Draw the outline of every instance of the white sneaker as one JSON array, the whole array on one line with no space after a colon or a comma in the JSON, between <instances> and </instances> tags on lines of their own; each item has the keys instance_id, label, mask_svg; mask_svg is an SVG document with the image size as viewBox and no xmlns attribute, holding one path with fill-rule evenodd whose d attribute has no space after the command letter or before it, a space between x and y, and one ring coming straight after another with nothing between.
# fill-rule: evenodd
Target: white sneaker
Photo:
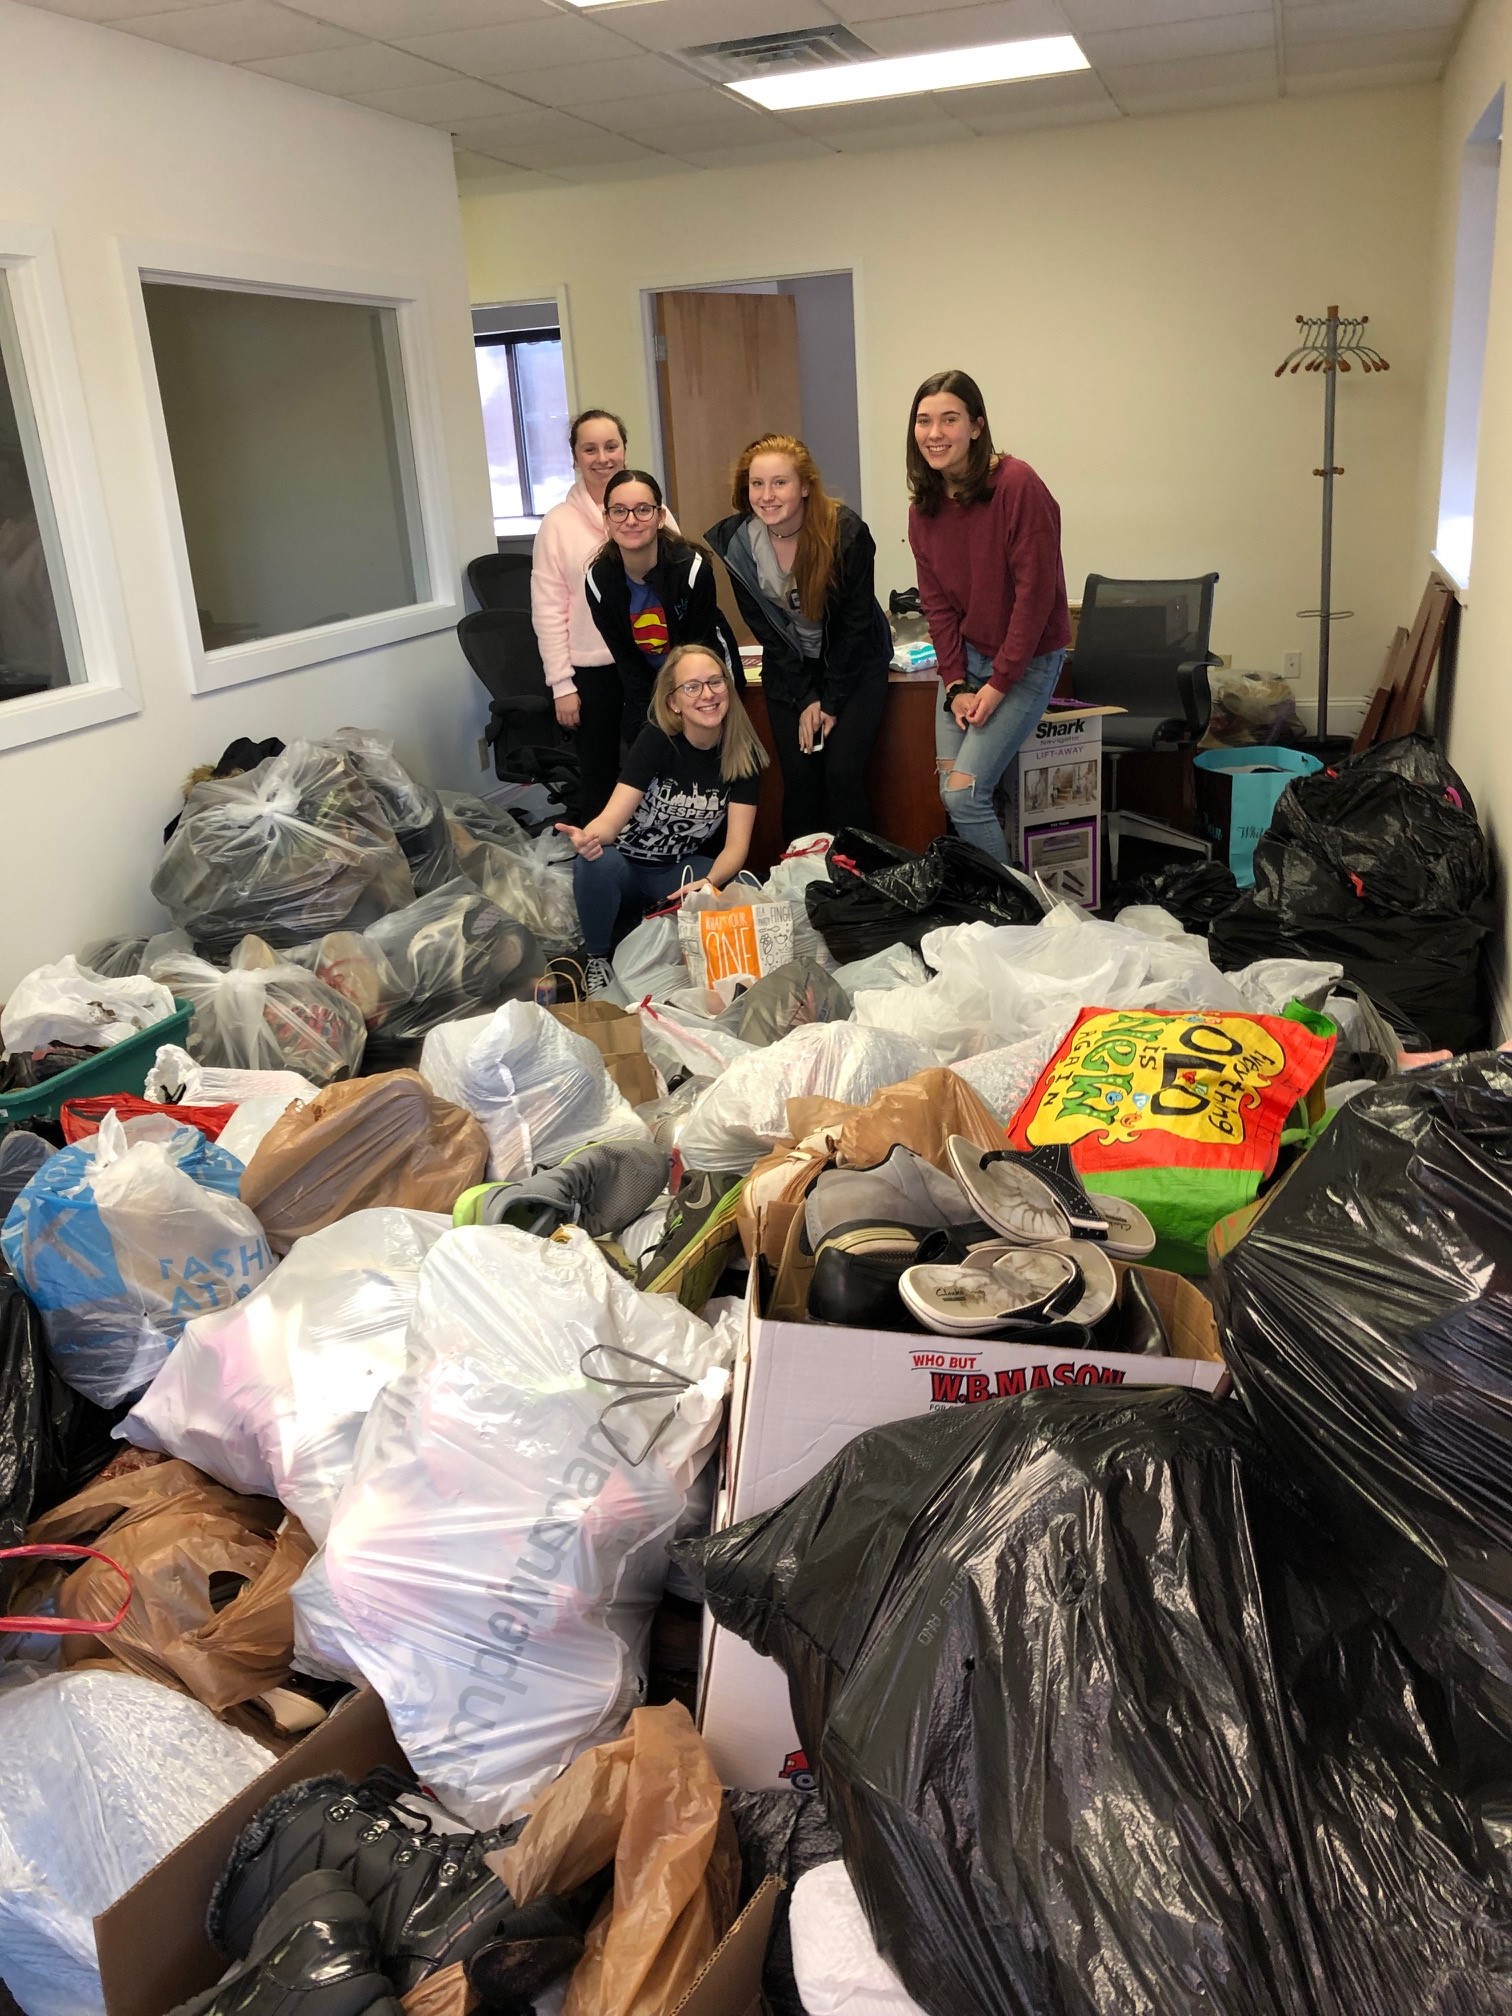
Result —
<instances>
[{"instance_id":1,"label":"white sneaker","mask_svg":"<svg viewBox=\"0 0 1512 2016\"><path fill-rule=\"evenodd\" d=\"M590 957L586 963L585 972L585 984L586 996L591 997L609 990L615 983L615 976L611 963L606 959L599 957Z\"/></svg>"}]
</instances>

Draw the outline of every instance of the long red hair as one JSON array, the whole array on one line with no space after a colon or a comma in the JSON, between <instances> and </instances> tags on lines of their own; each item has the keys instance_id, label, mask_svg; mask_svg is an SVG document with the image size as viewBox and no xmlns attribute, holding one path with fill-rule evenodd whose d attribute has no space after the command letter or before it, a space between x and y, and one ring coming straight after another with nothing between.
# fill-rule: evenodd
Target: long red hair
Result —
<instances>
[{"instance_id":1,"label":"long red hair","mask_svg":"<svg viewBox=\"0 0 1512 2016\"><path fill-rule=\"evenodd\" d=\"M792 435L774 433L763 436L745 448L735 467L732 501L736 510L749 516L749 470L757 456L775 454L789 460L808 494L793 567L793 576L803 617L814 623L822 620L837 561L838 541L838 501L825 491L818 467L805 443Z\"/></svg>"}]
</instances>

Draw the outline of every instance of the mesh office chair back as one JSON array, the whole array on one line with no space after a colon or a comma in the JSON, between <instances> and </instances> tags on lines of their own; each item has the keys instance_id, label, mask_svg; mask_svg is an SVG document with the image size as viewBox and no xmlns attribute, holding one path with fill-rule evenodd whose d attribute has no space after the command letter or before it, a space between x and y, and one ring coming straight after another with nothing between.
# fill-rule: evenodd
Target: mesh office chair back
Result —
<instances>
[{"instance_id":1,"label":"mesh office chair back","mask_svg":"<svg viewBox=\"0 0 1512 2016\"><path fill-rule=\"evenodd\" d=\"M1087 576L1074 649L1074 685L1077 699L1090 704L1122 706L1126 715L1109 717L1104 724L1105 747L1148 750L1159 742L1189 742L1202 735L1210 710L1207 668L1219 662L1208 650L1216 572L1187 580L1125 580L1095 575Z\"/></svg>"},{"instance_id":2,"label":"mesh office chair back","mask_svg":"<svg viewBox=\"0 0 1512 2016\"><path fill-rule=\"evenodd\" d=\"M468 585L481 610L497 610L530 611L531 555L521 553L495 552L480 555L469 562L465 571Z\"/></svg>"},{"instance_id":3,"label":"mesh office chair back","mask_svg":"<svg viewBox=\"0 0 1512 2016\"><path fill-rule=\"evenodd\" d=\"M491 703L488 740L493 749L496 775L502 780L546 783L560 794L575 793L578 761L569 736L558 726L530 616L525 610L481 610L464 617L457 627L458 639L469 664L489 695Z\"/></svg>"}]
</instances>

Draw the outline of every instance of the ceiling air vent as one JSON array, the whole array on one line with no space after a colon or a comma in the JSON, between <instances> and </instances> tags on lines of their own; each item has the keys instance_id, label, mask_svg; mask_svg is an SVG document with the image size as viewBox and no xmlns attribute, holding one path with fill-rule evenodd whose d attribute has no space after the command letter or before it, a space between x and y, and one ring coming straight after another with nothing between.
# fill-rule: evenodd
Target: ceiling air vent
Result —
<instances>
[{"instance_id":1,"label":"ceiling air vent","mask_svg":"<svg viewBox=\"0 0 1512 2016\"><path fill-rule=\"evenodd\" d=\"M791 72L823 68L874 57L876 52L848 29L838 24L815 29L787 31L732 39L679 51L684 60L715 82L726 84L745 82L779 72Z\"/></svg>"}]
</instances>

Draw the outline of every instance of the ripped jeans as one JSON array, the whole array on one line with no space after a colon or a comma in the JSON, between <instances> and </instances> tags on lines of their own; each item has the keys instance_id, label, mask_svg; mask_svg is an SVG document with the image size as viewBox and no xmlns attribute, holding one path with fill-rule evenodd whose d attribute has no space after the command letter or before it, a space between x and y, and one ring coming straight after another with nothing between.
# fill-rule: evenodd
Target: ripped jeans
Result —
<instances>
[{"instance_id":1,"label":"ripped jeans","mask_svg":"<svg viewBox=\"0 0 1512 2016\"><path fill-rule=\"evenodd\" d=\"M983 727L959 728L951 711L942 705L935 717L940 794L951 825L958 835L1002 863L1009 860L1005 834L994 809L993 794L998 781L1038 723L1051 696L1065 656L1064 650L1055 650L1032 659ZM992 676L992 661L970 644L965 645L967 677L974 692ZM960 775L968 781L952 788L947 780Z\"/></svg>"}]
</instances>

